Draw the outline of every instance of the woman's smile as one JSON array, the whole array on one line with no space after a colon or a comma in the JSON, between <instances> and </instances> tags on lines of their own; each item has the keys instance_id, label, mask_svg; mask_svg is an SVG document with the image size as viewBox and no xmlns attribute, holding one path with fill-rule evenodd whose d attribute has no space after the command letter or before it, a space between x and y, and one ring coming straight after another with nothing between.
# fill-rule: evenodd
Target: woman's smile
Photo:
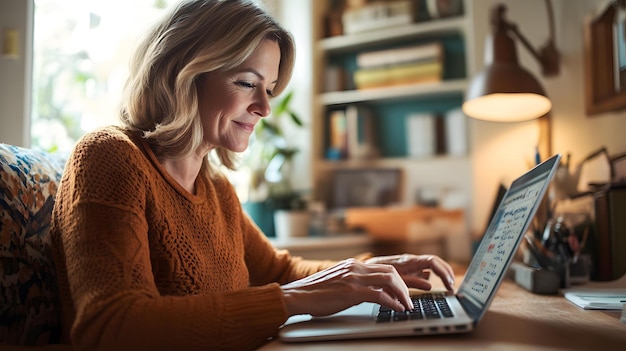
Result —
<instances>
[{"instance_id":1,"label":"woman's smile","mask_svg":"<svg viewBox=\"0 0 626 351\"><path fill-rule=\"evenodd\" d=\"M255 123L248 123L236 121L233 121L236 125L248 132L252 133L254 129L255 125Z\"/></svg>"}]
</instances>

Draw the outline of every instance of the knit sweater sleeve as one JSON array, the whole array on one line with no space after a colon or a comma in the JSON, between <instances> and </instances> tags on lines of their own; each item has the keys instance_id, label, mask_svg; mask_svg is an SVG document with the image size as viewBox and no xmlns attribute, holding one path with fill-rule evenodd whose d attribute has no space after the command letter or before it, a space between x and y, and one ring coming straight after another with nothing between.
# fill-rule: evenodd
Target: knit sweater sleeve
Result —
<instances>
[{"instance_id":1,"label":"knit sweater sleeve","mask_svg":"<svg viewBox=\"0 0 626 351\"><path fill-rule=\"evenodd\" d=\"M66 168L54 211L52 232L62 295L66 315L74 314L70 337L76 349L97 350L132 349L139 350L255 349L277 333L278 327L287 319L282 292L278 284L269 284L239 290L177 296L161 295L155 282L150 259L151 250L145 213L148 177L137 164L141 163L142 152L133 149L136 145L126 142L113 143L90 140L78 144Z\"/></svg>"}]
</instances>

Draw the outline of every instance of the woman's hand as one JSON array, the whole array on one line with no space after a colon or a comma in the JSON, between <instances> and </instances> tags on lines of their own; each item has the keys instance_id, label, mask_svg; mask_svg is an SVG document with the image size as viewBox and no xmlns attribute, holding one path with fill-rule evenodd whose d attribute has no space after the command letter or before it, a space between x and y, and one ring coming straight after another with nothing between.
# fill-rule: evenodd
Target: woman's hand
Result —
<instances>
[{"instance_id":1,"label":"woman's hand","mask_svg":"<svg viewBox=\"0 0 626 351\"><path fill-rule=\"evenodd\" d=\"M420 255L405 254L401 255L375 257L366 260L366 263L387 264L394 266L402 278L409 287L425 290L429 290L433 287L429 281L430 270L441 278L446 288L451 292L454 288L454 273L452 267L445 261L438 256L430 255Z\"/></svg>"},{"instance_id":2,"label":"woman's hand","mask_svg":"<svg viewBox=\"0 0 626 351\"><path fill-rule=\"evenodd\" d=\"M361 262L355 259L349 259L340 262L334 266L307 277L282 286L284 294L287 311L289 315L306 314L321 316L329 315L363 302L374 302L399 311L413 308L407 286L394 266L390 264L380 264L372 262ZM405 267L407 273L412 270Z\"/></svg>"}]
</instances>

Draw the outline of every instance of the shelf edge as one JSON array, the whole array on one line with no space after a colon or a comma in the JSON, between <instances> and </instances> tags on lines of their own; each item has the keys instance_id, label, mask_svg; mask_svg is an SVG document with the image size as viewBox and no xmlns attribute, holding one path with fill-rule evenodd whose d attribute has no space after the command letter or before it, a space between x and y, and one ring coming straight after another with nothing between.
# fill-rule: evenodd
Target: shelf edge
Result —
<instances>
[{"instance_id":1,"label":"shelf edge","mask_svg":"<svg viewBox=\"0 0 626 351\"><path fill-rule=\"evenodd\" d=\"M354 49L362 46L367 45L414 36L431 35L439 33L445 33L464 32L466 25L466 20L464 16L454 18L435 20L427 22L419 22L408 25L392 27L380 30L333 37L323 39L318 42L318 49L328 53Z\"/></svg>"},{"instance_id":2,"label":"shelf edge","mask_svg":"<svg viewBox=\"0 0 626 351\"><path fill-rule=\"evenodd\" d=\"M360 90L355 90L332 92L323 93L318 96L321 104L327 106L368 101L382 101L406 98L415 97L425 97L433 95L442 95L449 94L464 93L467 87L468 82L465 78L434 83L425 83L410 85L406 85L383 88Z\"/></svg>"}]
</instances>

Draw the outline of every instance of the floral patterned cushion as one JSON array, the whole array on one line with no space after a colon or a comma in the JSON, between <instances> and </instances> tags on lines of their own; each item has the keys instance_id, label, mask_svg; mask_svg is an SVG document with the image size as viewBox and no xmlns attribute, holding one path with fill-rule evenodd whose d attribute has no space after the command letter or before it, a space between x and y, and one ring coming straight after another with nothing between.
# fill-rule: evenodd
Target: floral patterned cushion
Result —
<instances>
[{"instance_id":1,"label":"floral patterned cushion","mask_svg":"<svg viewBox=\"0 0 626 351\"><path fill-rule=\"evenodd\" d=\"M56 283L56 277L52 257L49 230L54 199L64 166L64 159L44 152L4 144L0 144L0 271L2 275L0 282L0 344L38 345L58 342L60 335L60 321Z\"/></svg>"}]
</instances>

